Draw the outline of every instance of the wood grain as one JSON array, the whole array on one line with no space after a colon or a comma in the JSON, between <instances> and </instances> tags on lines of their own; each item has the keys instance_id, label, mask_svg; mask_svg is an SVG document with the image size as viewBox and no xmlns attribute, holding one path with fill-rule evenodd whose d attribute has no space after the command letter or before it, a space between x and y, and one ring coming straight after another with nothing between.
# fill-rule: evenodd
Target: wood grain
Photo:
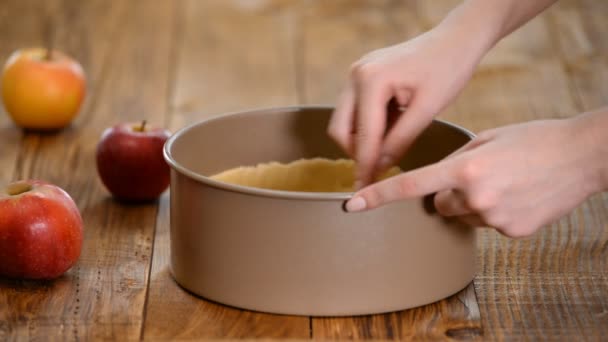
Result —
<instances>
[{"instance_id":1,"label":"wood grain","mask_svg":"<svg viewBox=\"0 0 608 342\"><path fill-rule=\"evenodd\" d=\"M393 339L438 340L455 339L478 340L484 335L480 322L480 313L475 297L474 288L471 283L466 289L455 295L444 300L421 307L389 314L352 317L326 318L313 318L313 339Z\"/></svg>"},{"instance_id":2,"label":"wood grain","mask_svg":"<svg viewBox=\"0 0 608 342\"><path fill-rule=\"evenodd\" d=\"M462 125L476 132L505 125L518 123L536 119L568 117L577 112L576 100L570 89L570 82L562 64L559 60L545 60L536 62L530 62L524 66L501 66L495 70L491 68L481 69L476 73L457 99L440 117Z\"/></svg>"},{"instance_id":3,"label":"wood grain","mask_svg":"<svg viewBox=\"0 0 608 342\"><path fill-rule=\"evenodd\" d=\"M562 1L549 12L553 39L558 48L571 82L571 89L576 99L579 110L591 110L608 104L608 45L604 36L608 29L608 21L601 19L608 15L608 3L604 2L578 1Z\"/></svg>"},{"instance_id":4,"label":"wood grain","mask_svg":"<svg viewBox=\"0 0 608 342\"><path fill-rule=\"evenodd\" d=\"M3 64L13 51L27 46L36 45L41 45L45 35L44 24L45 24L44 11L40 12L33 1L11 1L0 4L0 42L0 60ZM2 137L0 145L0 184L4 184L14 179L15 162L20 149L20 145L23 135L21 131L15 127L5 110L4 106L0 106L0 137ZM22 13L21 24L16 26L11 19L15 13ZM53 5L50 1L48 6Z\"/></svg>"},{"instance_id":5,"label":"wood grain","mask_svg":"<svg viewBox=\"0 0 608 342\"><path fill-rule=\"evenodd\" d=\"M226 111L291 104L295 103L295 84L291 14L292 7L283 1L247 2L217 0L204 2L194 0L183 3L180 30L181 38L177 47L174 92L172 98L172 116L170 127L175 130L189 123ZM164 198L159 212L152 265L150 290L145 323L145 339L247 338L306 338L310 336L308 318L263 314L231 308L196 297L178 286L171 276L169 269L169 238L168 201Z\"/></svg>"},{"instance_id":6,"label":"wood grain","mask_svg":"<svg viewBox=\"0 0 608 342\"><path fill-rule=\"evenodd\" d=\"M182 15L177 28L179 33L174 63L175 70L171 101L171 127L177 129L189 123L223 113L254 108L284 105L293 105L296 101L295 86L294 23L294 9L298 7L298 1L271 0L259 1L218 0L200 1L182 0Z\"/></svg>"},{"instance_id":7,"label":"wood grain","mask_svg":"<svg viewBox=\"0 0 608 342\"><path fill-rule=\"evenodd\" d=\"M152 122L164 122L170 32L173 4L169 2L143 1L108 4L105 0L81 2L58 2L53 17L56 27L55 46L72 54L82 62L89 78L88 100L81 114L72 127L55 134L26 134L15 168L15 178L41 178L56 184L67 190L76 201L83 215L85 235L83 250L80 260L66 275L52 282L29 282L2 280L0 284L0 330L7 339L56 339L60 340L125 339L138 339L141 332L142 316L150 263L156 205L126 206L111 200L97 179L94 158L94 150L102 129L119 121L140 119L145 116ZM31 2L30 12L10 11L9 16L21 17L36 16L38 3ZM15 41L13 46L40 42Z\"/></svg>"},{"instance_id":8,"label":"wood grain","mask_svg":"<svg viewBox=\"0 0 608 342\"><path fill-rule=\"evenodd\" d=\"M346 80L351 64L370 51L400 42L413 37L421 32L422 25L415 12L416 7L413 2L361 0L339 0L327 2L308 2L300 8L298 19L299 23L296 38L296 53L298 76L298 95L301 103L314 104L333 104Z\"/></svg>"},{"instance_id":9,"label":"wood grain","mask_svg":"<svg viewBox=\"0 0 608 342\"><path fill-rule=\"evenodd\" d=\"M336 1L322 6L317 3L312 3L302 11L301 27L297 54L301 59L299 89L300 100L305 103L332 103L339 94L350 65L364 54L372 50L406 40L420 33L425 27L425 23L418 14L419 7L412 2L376 1L348 1L348 5L344 2ZM478 339L482 333L479 314L473 286L471 284L467 289L456 295L434 304L401 312L370 316L331 318L312 318L312 338L325 339L391 339L395 338L436 339L454 338L459 339Z\"/></svg>"}]
</instances>

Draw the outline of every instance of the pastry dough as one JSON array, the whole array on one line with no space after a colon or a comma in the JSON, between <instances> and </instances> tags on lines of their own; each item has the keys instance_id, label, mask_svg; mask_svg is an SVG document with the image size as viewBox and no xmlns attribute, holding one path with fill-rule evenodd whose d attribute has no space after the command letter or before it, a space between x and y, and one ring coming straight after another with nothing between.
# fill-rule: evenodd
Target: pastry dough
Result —
<instances>
[{"instance_id":1,"label":"pastry dough","mask_svg":"<svg viewBox=\"0 0 608 342\"><path fill-rule=\"evenodd\" d=\"M268 189L289 191L312 192L354 192L355 172L355 161L346 159L333 160L322 158L314 158L312 159L302 159L286 164L275 162L264 163L252 166L239 167L222 172L211 177L215 180L238 185ZM378 180L386 179L402 172L398 167L393 167L383 174Z\"/></svg>"}]
</instances>

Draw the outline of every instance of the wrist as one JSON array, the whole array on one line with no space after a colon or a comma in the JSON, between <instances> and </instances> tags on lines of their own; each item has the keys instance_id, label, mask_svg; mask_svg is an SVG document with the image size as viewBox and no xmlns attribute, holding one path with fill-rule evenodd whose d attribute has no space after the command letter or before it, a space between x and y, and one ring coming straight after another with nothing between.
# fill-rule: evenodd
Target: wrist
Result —
<instances>
[{"instance_id":1,"label":"wrist","mask_svg":"<svg viewBox=\"0 0 608 342\"><path fill-rule=\"evenodd\" d=\"M571 119L576 130L574 138L580 140L582 144L580 152L587 154L585 165L589 168L590 174L589 181L592 183L591 192L594 193L608 190L608 136L605 131L608 131L608 108L604 108L596 111L583 114Z\"/></svg>"},{"instance_id":2,"label":"wrist","mask_svg":"<svg viewBox=\"0 0 608 342\"><path fill-rule=\"evenodd\" d=\"M500 40L533 18L558 0L536 0L532 1L510 0L466 0L449 13L439 26L448 28L448 30L464 30L470 39L478 42L481 57Z\"/></svg>"},{"instance_id":3,"label":"wrist","mask_svg":"<svg viewBox=\"0 0 608 342\"><path fill-rule=\"evenodd\" d=\"M502 37L501 33L502 29L502 20L500 11L496 11L488 10L484 0L477 4L477 1L465 1L450 12L435 29L437 30L447 32L464 44L462 51L471 53L477 64L481 59Z\"/></svg>"},{"instance_id":4,"label":"wrist","mask_svg":"<svg viewBox=\"0 0 608 342\"><path fill-rule=\"evenodd\" d=\"M599 191L608 191L608 136L606 133L608 130L608 109L603 112L603 113L597 115L603 115L603 124L599 130L600 127L595 127L597 139L598 161L599 165L598 165L600 181L600 187Z\"/></svg>"}]
</instances>

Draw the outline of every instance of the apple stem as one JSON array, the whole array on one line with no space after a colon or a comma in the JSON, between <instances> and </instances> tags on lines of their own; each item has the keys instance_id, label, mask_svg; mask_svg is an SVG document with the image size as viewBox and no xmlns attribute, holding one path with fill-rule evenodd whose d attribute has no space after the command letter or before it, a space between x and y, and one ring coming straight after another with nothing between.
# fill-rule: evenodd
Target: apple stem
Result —
<instances>
[{"instance_id":1,"label":"apple stem","mask_svg":"<svg viewBox=\"0 0 608 342\"><path fill-rule=\"evenodd\" d=\"M143 120L140 128L141 132L144 132L145 131L145 127L147 123L147 121L145 120Z\"/></svg>"},{"instance_id":2,"label":"apple stem","mask_svg":"<svg viewBox=\"0 0 608 342\"><path fill-rule=\"evenodd\" d=\"M32 190L32 186L29 184L25 182L18 182L10 184L9 184L6 189L6 193L11 196L13 196L21 194L29 191Z\"/></svg>"},{"instance_id":3,"label":"apple stem","mask_svg":"<svg viewBox=\"0 0 608 342\"><path fill-rule=\"evenodd\" d=\"M52 48L47 48L46 53L44 58L47 62L48 61L52 60Z\"/></svg>"}]
</instances>

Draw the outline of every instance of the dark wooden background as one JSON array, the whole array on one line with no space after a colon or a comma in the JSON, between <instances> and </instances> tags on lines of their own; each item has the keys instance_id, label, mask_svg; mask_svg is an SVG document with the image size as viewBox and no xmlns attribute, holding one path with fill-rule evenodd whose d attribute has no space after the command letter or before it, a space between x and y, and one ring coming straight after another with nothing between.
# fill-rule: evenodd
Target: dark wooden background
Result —
<instances>
[{"instance_id":1,"label":"dark wooden background","mask_svg":"<svg viewBox=\"0 0 608 342\"><path fill-rule=\"evenodd\" d=\"M604 339L608 332L608 194L595 195L567 217L527 240L509 240L488 229L479 232L479 275L467 289L452 298L417 309L383 315L348 318L316 318L269 315L238 310L201 300L180 289L168 274L168 193L156 204L129 206L113 202L97 178L93 153L102 129L121 121L142 119L175 130L194 121L229 111L281 105L333 103L351 63L367 51L410 38L436 24L459 1L355 0L196 0L72 1L0 0L0 60L4 61L14 49L43 45L48 18L52 23L55 46L81 61L88 76L88 95L81 114L71 127L57 134L25 134L14 126L4 112L0 112L0 182L26 178L41 178L63 187L72 195L82 212L85 223L85 243L80 262L62 278L52 282L0 281L0 340L57 339L75 340L108 339L275 338L364 339L369 338L502 339ZM608 1L586 0L564 0L499 44L485 59L461 97L440 116L476 131L505 124L543 118L567 117L608 103Z\"/></svg>"}]
</instances>

